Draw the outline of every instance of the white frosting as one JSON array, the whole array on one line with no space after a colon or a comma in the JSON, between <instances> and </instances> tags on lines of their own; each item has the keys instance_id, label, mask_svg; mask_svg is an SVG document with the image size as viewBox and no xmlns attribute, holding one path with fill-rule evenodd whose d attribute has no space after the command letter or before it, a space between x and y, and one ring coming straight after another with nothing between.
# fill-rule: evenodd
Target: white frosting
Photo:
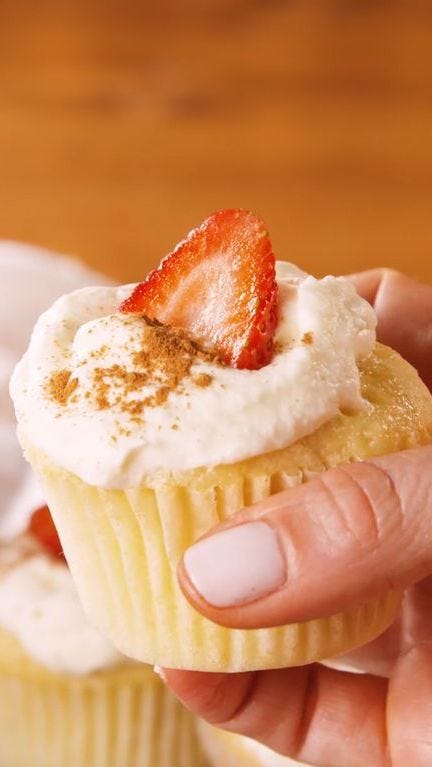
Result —
<instances>
[{"instance_id":1,"label":"white frosting","mask_svg":"<svg viewBox=\"0 0 432 767\"><path fill-rule=\"evenodd\" d=\"M117 364L129 371L136 370L132 356L155 331L139 317L116 312L119 303L130 294L133 286L89 288L64 296L39 318L28 350L16 369L10 384L21 435L44 452L54 463L74 473L90 484L116 488L137 486L147 474L161 469L182 470L233 462L286 446L312 432L342 410L356 410L367 406L361 396L357 360L372 350L375 340L376 316L371 307L357 295L351 283L344 278L327 277L317 280L287 263L278 263L279 321L275 336L276 352L271 363L257 371L237 370L204 360L194 362L191 373L208 373L214 380L206 388L198 387L191 376L159 406L147 408L137 423L117 403L106 409L98 409L94 401L94 368ZM58 405L47 396L46 382L51 373L67 368L78 381L78 387L66 406ZM132 395L134 399L145 398L155 390L148 385ZM305 334L311 334L313 343L305 343Z\"/></svg>"},{"instance_id":2,"label":"white frosting","mask_svg":"<svg viewBox=\"0 0 432 767\"><path fill-rule=\"evenodd\" d=\"M68 567L41 553L32 552L28 555L26 539L19 539L3 547L0 556L0 568L5 571L0 579L0 626L14 635L31 658L55 672L82 675L106 668L125 661L109 641L103 637L97 629L91 626L81 607Z\"/></svg>"}]
</instances>

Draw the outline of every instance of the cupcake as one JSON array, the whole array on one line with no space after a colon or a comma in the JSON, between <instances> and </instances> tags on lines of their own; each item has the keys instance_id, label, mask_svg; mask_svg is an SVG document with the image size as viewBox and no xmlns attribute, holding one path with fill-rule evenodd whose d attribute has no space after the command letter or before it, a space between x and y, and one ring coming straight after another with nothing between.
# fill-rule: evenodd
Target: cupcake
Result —
<instances>
[{"instance_id":1,"label":"cupcake","mask_svg":"<svg viewBox=\"0 0 432 767\"><path fill-rule=\"evenodd\" d=\"M201 740L205 753L209 760L211 767L260 767L307 767L301 763L276 753L267 747L249 738L218 729L200 720L198 727Z\"/></svg>"},{"instance_id":2,"label":"cupcake","mask_svg":"<svg viewBox=\"0 0 432 767\"><path fill-rule=\"evenodd\" d=\"M2 767L128 767L189 767L203 763L194 719L171 695L151 668L126 659L85 618L48 511L45 506L33 515L29 531L0 546L0 763Z\"/></svg>"},{"instance_id":3,"label":"cupcake","mask_svg":"<svg viewBox=\"0 0 432 767\"><path fill-rule=\"evenodd\" d=\"M14 372L11 385L21 443L44 488L85 611L121 652L140 661L164 666L212 671L239 671L297 665L343 653L377 636L394 620L400 596L392 592L346 612L315 621L275 628L245 631L217 626L196 613L179 590L176 573L184 551L208 530L243 507L300 483L333 466L428 443L432 434L432 398L415 371L391 349L375 343L376 314L345 278L314 279L288 263L277 263L263 221L242 209L216 213L195 230L140 285L83 289L60 299L37 321L28 350Z\"/></svg>"}]
</instances>

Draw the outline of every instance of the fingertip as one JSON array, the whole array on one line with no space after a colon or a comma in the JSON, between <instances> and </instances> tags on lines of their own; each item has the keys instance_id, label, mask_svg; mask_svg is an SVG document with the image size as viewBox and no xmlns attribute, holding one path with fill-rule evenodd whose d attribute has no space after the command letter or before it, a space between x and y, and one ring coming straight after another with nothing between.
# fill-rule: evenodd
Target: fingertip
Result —
<instances>
[{"instance_id":1,"label":"fingertip","mask_svg":"<svg viewBox=\"0 0 432 767\"><path fill-rule=\"evenodd\" d=\"M349 281L353 283L359 295L369 302L372 305L374 305L377 293L382 282L386 274L391 271L384 268L376 268L360 272L352 273L346 276Z\"/></svg>"},{"instance_id":2,"label":"fingertip","mask_svg":"<svg viewBox=\"0 0 432 767\"><path fill-rule=\"evenodd\" d=\"M187 599L200 613L214 622L226 627L234 627L244 626L242 614L245 606L251 605L275 592L286 583L287 573L284 555L277 531L269 524L263 519L243 519L240 523L218 528L202 538L187 550L179 567L178 574L180 585ZM244 627L259 627L260 624L252 625L248 624Z\"/></svg>"},{"instance_id":3,"label":"fingertip","mask_svg":"<svg viewBox=\"0 0 432 767\"><path fill-rule=\"evenodd\" d=\"M160 674L166 684L175 695L186 705L191 704L191 706L198 705L202 696L212 692L212 689L218 682L217 676L223 676L222 674L218 675L209 674L204 672L188 671L166 668L161 668Z\"/></svg>"},{"instance_id":4,"label":"fingertip","mask_svg":"<svg viewBox=\"0 0 432 767\"><path fill-rule=\"evenodd\" d=\"M186 671L164 668L162 671L164 680L171 691L191 712L213 724L220 724L230 719L241 703L255 675L255 672L248 672L233 674L213 673L194 671Z\"/></svg>"}]
</instances>

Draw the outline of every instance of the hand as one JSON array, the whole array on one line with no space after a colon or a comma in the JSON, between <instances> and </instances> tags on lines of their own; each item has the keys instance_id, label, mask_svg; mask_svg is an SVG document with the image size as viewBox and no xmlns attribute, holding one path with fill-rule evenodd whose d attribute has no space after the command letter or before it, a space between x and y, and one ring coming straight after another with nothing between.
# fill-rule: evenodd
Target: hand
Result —
<instances>
[{"instance_id":1,"label":"hand","mask_svg":"<svg viewBox=\"0 0 432 767\"><path fill-rule=\"evenodd\" d=\"M318 664L297 668L227 675L167 670L163 672L171 689L192 711L217 726L255 738L279 752L320 767L428 767L432 766L432 451L429 446L334 469L303 486L281 493L235 516L221 528L237 526L239 532L247 520L265 520L271 546L276 541L284 555L272 572L258 558L256 564L258 598L249 601L239 567L215 601L213 583L220 585L222 568L215 532L212 562L208 559L205 573L185 559L179 571L182 589L196 609L215 622L237 628L263 627L318 618L352 607L389 589L406 589L400 619L381 638L350 655L350 661L366 672L360 675L337 670ZM396 272L376 270L353 276L358 290L374 305L379 317L379 340L395 348L416 367L427 384L432 386L432 288L414 282ZM323 538L323 531L331 530L331 547Z\"/></svg>"}]
</instances>

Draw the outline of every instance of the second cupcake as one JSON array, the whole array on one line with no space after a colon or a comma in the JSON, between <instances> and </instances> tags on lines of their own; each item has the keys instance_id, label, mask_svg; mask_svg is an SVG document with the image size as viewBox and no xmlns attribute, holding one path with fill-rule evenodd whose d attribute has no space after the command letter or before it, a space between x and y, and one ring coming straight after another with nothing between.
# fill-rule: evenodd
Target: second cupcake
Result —
<instances>
[{"instance_id":1,"label":"second cupcake","mask_svg":"<svg viewBox=\"0 0 432 767\"><path fill-rule=\"evenodd\" d=\"M132 662L120 655L109 641L90 625L82 610L53 525L48 510L45 506L33 515L28 532L0 545L0 767L129 767L189 767L203 764L194 718L170 694L150 667Z\"/></svg>"}]
</instances>

